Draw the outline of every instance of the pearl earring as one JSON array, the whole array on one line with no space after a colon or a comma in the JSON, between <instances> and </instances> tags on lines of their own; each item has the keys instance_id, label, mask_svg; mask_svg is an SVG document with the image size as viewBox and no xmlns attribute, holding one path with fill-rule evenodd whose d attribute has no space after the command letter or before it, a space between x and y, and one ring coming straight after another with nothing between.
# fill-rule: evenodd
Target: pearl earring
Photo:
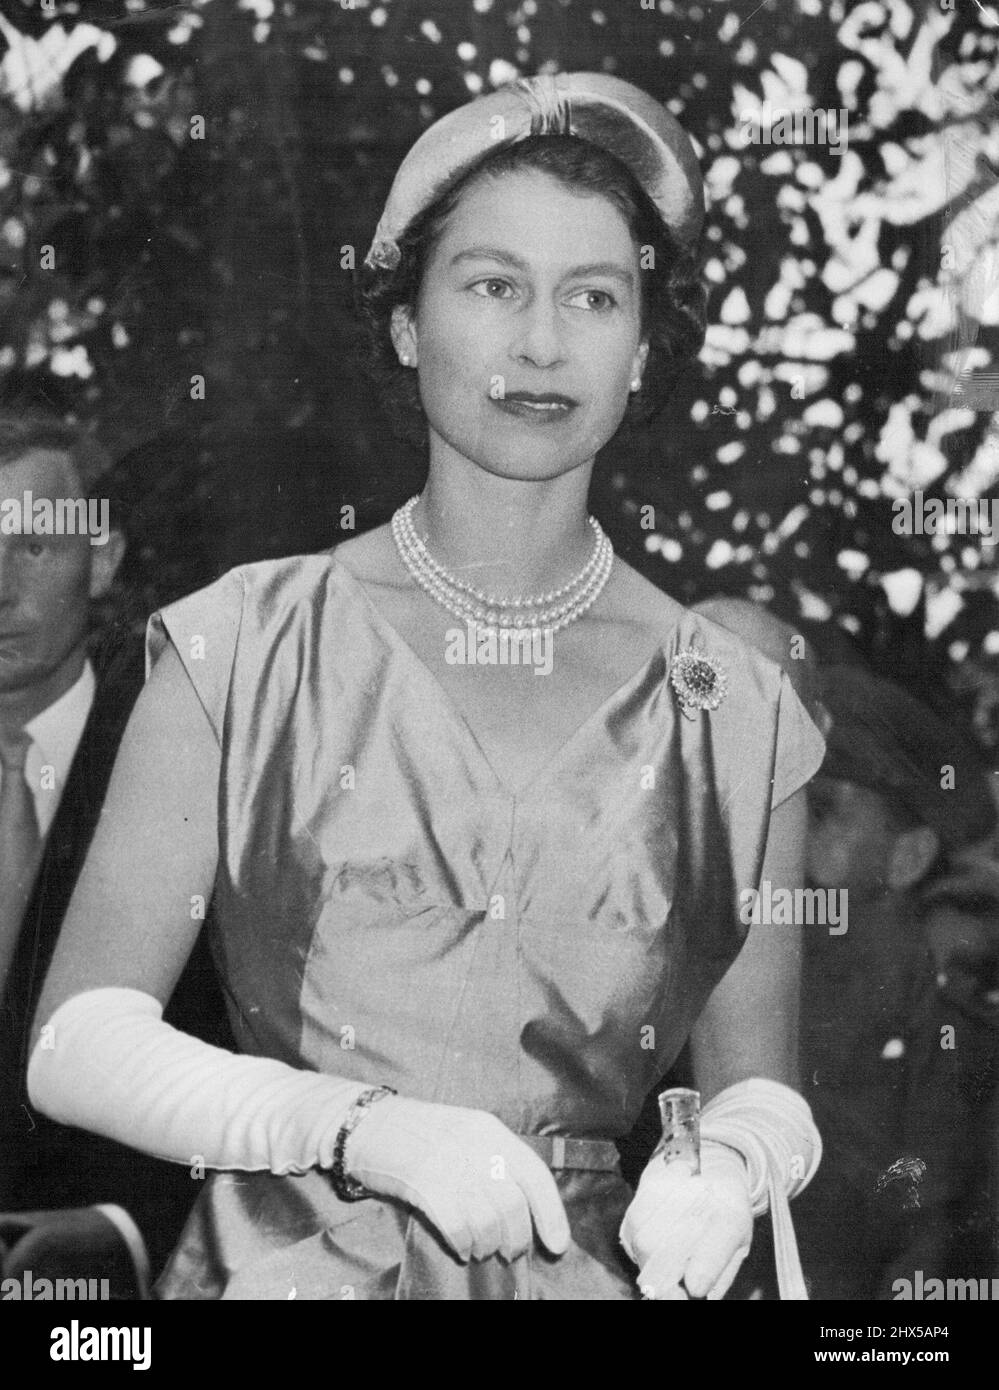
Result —
<instances>
[{"instance_id":1,"label":"pearl earring","mask_svg":"<svg viewBox=\"0 0 999 1390\"><path fill-rule=\"evenodd\" d=\"M403 366L408 366L410 363L410 358L408 353L400 353L400 361Z\"/></svg>"},{"instance_id":2,"label":"pearl earring","mask_svg":"<svg viewBox=\"0 0 999 1390\"><path fill-rule=\"evenodd\" d=\"M636 378L631 381L630 388L632 392L636 392L640 389L641 385L641 378Z\"/></svg>"}]
</instances>

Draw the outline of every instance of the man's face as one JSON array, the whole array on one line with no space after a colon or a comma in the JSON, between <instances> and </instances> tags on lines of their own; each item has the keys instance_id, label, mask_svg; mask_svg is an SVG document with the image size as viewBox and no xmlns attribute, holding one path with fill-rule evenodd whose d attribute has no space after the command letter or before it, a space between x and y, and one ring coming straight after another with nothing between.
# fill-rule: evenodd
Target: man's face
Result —
<instances>
[{"instance_id":1,"label":"man's face","mask_svg":"<svg viewBox=\"0 0 999 1390\"><path fill-rule=\"evenodd\" d=\"M851 782L819 775L808 786L809 822L806 860L808 881L815 887L845 889L858 901L877 896L888 888L887 871L897 832L891 820L888 804L878 792Z\"/></svg>"},{"instance_id":2,"label":"man's face","mask_svg":"<svg viewBox=\"0 0 999 1390\"><path fill-rule=\"evenodd\" d=\"M0 695L24 690L53 676L85 638L92 577L92 549L87 535L0 534ZM47 449L33 449L14 461L0 462L0 497L21 500L28 490L37 499L77 498L83 495L71 461L65 454Z\"/></svg>"}]
</instances>

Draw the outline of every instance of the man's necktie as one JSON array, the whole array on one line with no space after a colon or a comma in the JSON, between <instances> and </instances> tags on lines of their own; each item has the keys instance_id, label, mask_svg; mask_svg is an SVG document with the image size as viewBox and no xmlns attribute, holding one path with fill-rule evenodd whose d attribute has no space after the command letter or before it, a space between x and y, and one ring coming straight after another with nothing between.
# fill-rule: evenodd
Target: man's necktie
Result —
<instances>
[{"instance_id":1,"label":"man's necktie","mask_svg":"<svg viewBox=\"0 0 999 1390\"><path fill-rule=\"evenodd\" d=\"M26 762L31 743L30 737L23 732L15 737L0 735L0 883L0 941L11 951L19 931L41 857L42 843L32 793L26 777Z\"/></svg>"}]
</instances>

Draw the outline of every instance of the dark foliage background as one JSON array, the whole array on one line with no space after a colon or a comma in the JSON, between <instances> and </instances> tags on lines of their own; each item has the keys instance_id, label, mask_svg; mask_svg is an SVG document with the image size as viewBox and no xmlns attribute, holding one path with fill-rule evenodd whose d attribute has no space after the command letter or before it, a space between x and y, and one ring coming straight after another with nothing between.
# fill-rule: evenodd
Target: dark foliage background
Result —
<instances>
[{"instance_id":1,"label":"dark foliage background","mask_svg":"<svg viewBox=\"0 0 999 1390\"><path fill-rule=\"evenodd\" d=\"M701 1L647 0L196 0L175 6L134 0L1 0L0 16L0 372L6 401L46 400L93 423L118 460L108 487L129 511L132 545L116 608L127 623L239 562L319 548L337 539L341 504L354 506L360 529L381 520L421 482L421 461L390 436L360 370L346 247L362 259L396 165L419 132L444 111L518 73L601 68L637 82L667 102L696 138L711 199L705 254L713 324L702 359L653 430L607 449L592 502L623 554L683 600L719 591L745 594L795 619L833 617L877 664L969 717L990 749L999 746L999 624L995 554L981 537L894 535L891 502L920 488L929 496L994 497L999 470L999 412L964 407L955 386L970 373L994 373L999 330L999 11L974 0ZM764 99L774 108L824 107L848 110L849 147L746 145L740 118Z\"/></svg>"}]
</instances>

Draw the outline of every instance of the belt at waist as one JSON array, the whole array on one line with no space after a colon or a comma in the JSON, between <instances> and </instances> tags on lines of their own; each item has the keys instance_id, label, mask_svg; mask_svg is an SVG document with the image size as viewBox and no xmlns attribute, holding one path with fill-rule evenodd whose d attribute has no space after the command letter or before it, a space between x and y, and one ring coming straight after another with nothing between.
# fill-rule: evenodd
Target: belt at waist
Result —
<instances>
[{"instance_id":1,"label":"belt at waist","mask_svg":"<svg viewBox=\"0 0 999 1390\"><path fill-rule=\"evenodd\" d=\"M577 1170L610 1172L619 1170L619 1156L616 1144L611 1141L593 1140L557 1135L553 1136L519 1135L520 1139L538 1154L550 1168L557 1170Z\"/></svg>"}]
</instances>

